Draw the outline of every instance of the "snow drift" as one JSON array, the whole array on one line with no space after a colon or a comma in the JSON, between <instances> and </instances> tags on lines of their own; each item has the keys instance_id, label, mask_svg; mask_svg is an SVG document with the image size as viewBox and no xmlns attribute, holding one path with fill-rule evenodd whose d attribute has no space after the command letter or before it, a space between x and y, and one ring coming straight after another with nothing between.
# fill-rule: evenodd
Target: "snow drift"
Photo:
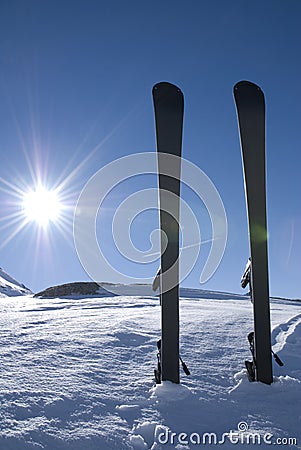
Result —
<instances>
[{"instance_id":1,"label":"snow drift","mask_svg":"<svg viewBox=\"0 0 301 450\"><path fill-rule=\"evenodd\" d=\"M125 295L104 297L40 299L29 296L2 299L0 303L0 403L0 449L7 450L90 450L191 449L220 445L225 449L238 448L249 443L252 448L262 448L271 444L284 445L288 448L301 448L300 420L301 380L301 323L300 302L277 300L271 302L273 347L285 364L282 368L274 365L274 382L271 386L248 382L243 360L250 357L246 335L252 328L252 306L247 297L217 293L210 298L208 293L195 290L187 290L180 303L181 331L181 353L191 372L191 377L182 376L182 385L173 385L167 382L154 386L153 371L156 365L156 342L160 334L160 307L157 297L150 295Z\"/></svg>"}]
</instances>

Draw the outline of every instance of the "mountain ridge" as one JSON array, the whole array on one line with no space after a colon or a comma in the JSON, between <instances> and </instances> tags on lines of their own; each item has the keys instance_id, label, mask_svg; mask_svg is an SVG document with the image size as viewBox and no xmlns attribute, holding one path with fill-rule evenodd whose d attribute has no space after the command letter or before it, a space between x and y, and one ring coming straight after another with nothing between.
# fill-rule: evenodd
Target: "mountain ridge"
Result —
<instances>
[{"instance_id":1,"label":"mountain ridge","mask_svg":"<svg viewBox=\"0 0 301 450\"><path fill-rule=\"evenodd\" d=\"M80 281L70 282L49 287L39 292L35 293L11 276L0 267L0 297L13 297L30 295L36 298L42 298L77 297L81 298L86 297L109 297L117 295L154 297L159 296L159 291L154 292L150 284L137 283L126 285L118 283L106 282ZM197 288L184 287L180 286L180 298L197 298L197 297L220 300L232 299L243 300L249 300L249 294L239 293L222 292ZM270 300L279 301L286 300L288 301L301 302L301 299L292 299L273 296Z\"/></svg>"},{"instance_id":2,"label":"mountain ridge","mask_svg":"<svg viewBox=\"0 0 301 450\"><path fill-rule=\"evenodd\" d=\"M126 285L117 283L103 282L96 283L96 282L89 281L87 282L72 282L49 287L33 295L36 298L46 298L77 297L91 296L94 297L105 297L118 295L135 296L149 296L153 297L159 296L159 291L153 291L151 284L141 284L137 283ZM214 291L194 288L180 287L180 297L195 298L201 296L202 298L215 299L219 300L228 298L231 299L235 298L239 300L248 300L248 295Z\"/></svg>"},{"instance_id":3,"label":"mountain ridge","mask_svg":"<svg viewBox=\"0 0 301 450\"><path fill-rule=\"evenodd\" d=\"M19 282L11 276L5 272L1 267L0 269L0 297L12 297L24 295L28 295L32 294L32 291L23 284Z\"/></svg>"}]
</instances>

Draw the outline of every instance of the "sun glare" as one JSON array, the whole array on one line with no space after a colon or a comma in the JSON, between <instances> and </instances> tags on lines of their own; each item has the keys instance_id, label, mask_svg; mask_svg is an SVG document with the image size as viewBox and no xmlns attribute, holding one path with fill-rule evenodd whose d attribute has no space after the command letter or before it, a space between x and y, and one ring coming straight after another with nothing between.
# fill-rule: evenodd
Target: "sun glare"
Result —
<instances>
[{"instance_id":1,"label":"sun glare","mask_svg":"<svg viewBox=\"0 0 301 450\"><path fill-rule=\"evenodd\" d=\"M40 187L35 190L27 192L24 196L23 201L23 210L25 217L27 221L32 221L36 222L40 226L46 227L49 222L55 222L59 219L60 215L61 205L60 200L57 194L54 190L48 190L44 187Z\"/></svg>"}]
</instances>

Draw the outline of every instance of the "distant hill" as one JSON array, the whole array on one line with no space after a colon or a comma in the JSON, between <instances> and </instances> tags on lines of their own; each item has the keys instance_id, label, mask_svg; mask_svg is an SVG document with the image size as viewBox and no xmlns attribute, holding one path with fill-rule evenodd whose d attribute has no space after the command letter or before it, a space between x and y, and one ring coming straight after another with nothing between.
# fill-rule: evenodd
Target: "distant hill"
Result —
<instances>
[{"instance_id":1,"label":"distant hill","mask_svg":"<svg viewBox=\"0 0 301 450\"><path fill-rule=\"evenodd\" d=\"M95 282L71 282L73 283L68 283L50 287L46 288L46 289L35 294L34 297L45 298L50 298L74 296L99 296L99 290L101 289L99 285Z\"/></svg>"},{"instance_id":2,"label":"distant hill","mask_svg":"<svg viewBox=\"0 0 301 450\"><path fill-rule=\"evenodd\" d=\"M0 297L8 297L32 294L32 291L9 275L1 268L0 269Z\"/></svg>"},{"instance_id":3,"label":"distant hill","mask_svg":"<svg viewBox=\"0 0 301 450\"><path fill-rule=\"evenodd\" d=\"M142 285L136 284L125 286L127 285L108 283L104 282L99 284L95 282L73 282L51 287L48 288L35 294L34 297L45 298L70 297L83 297L87 296L104 297L115 295L137 295L135 296L144 295L156 295L152 290L151 285Z\"/></svg>"},{"instance_id":4,"label":"distant hill","mask_svg":"<svg viewBox=\"0 0 301 450\"><path fill-rule=\"evenodd\" d=\"M35 294L34 297L45 298L76 297L84 297L89 296L102 297L106 297L114 295L131 296L154 296L159 295L158 291L154 292L151 285L143 284L132 284L128 285L108 283L104 282L99 283L93 282L73 282L69 283L53 286ZM200 289L185 288L181 286L180 291L180 296L184 298L205 298L221 300L229 299L248 300L248 296L230 293L211 291Z\"/></svg>"},{"instance_id":5,"label":"distant hill","mask_svg":"<svg viewBox=\"0 0 301 450\"><path fill-rule=\"evenodd\" d=\"M49 287L46 289L35 294L34 297L39 298L64 298L103 297L111 297L116 295L125 296L135 296L148 297L159 296L159 291L154 292L151 285L145 284L132 284L128 285L103 282L99 283L93 282L71 282L65 284ZM238 294L193 288L180 287L180 297L185 298L196 298L222 300L241 300L250 301L249 295L243 294ZM274 297L270 297L272 301L301 301L296 299L287 299Z\"/></svg>"}]
</instances>

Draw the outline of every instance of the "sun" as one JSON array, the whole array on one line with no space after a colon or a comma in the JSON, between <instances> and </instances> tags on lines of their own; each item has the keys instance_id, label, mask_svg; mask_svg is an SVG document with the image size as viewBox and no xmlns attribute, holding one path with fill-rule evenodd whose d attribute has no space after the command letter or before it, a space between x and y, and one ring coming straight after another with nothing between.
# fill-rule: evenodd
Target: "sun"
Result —
<instances>
[{"instance_id":1,"label":"sun","mask_svg":"<svg viewBox=\"0 0 301 450\"><path fill-rule=\"evenodd\" d=\"M40 186L33 190L29 191L24 194L23 201L23 211L25 218L27 222L36 222L36 224L42 227L46 227L50 222L56 222L59 220L62 207L58 194L55 190L50 190L42 186Z\"/></svg>"}]
</instances>

